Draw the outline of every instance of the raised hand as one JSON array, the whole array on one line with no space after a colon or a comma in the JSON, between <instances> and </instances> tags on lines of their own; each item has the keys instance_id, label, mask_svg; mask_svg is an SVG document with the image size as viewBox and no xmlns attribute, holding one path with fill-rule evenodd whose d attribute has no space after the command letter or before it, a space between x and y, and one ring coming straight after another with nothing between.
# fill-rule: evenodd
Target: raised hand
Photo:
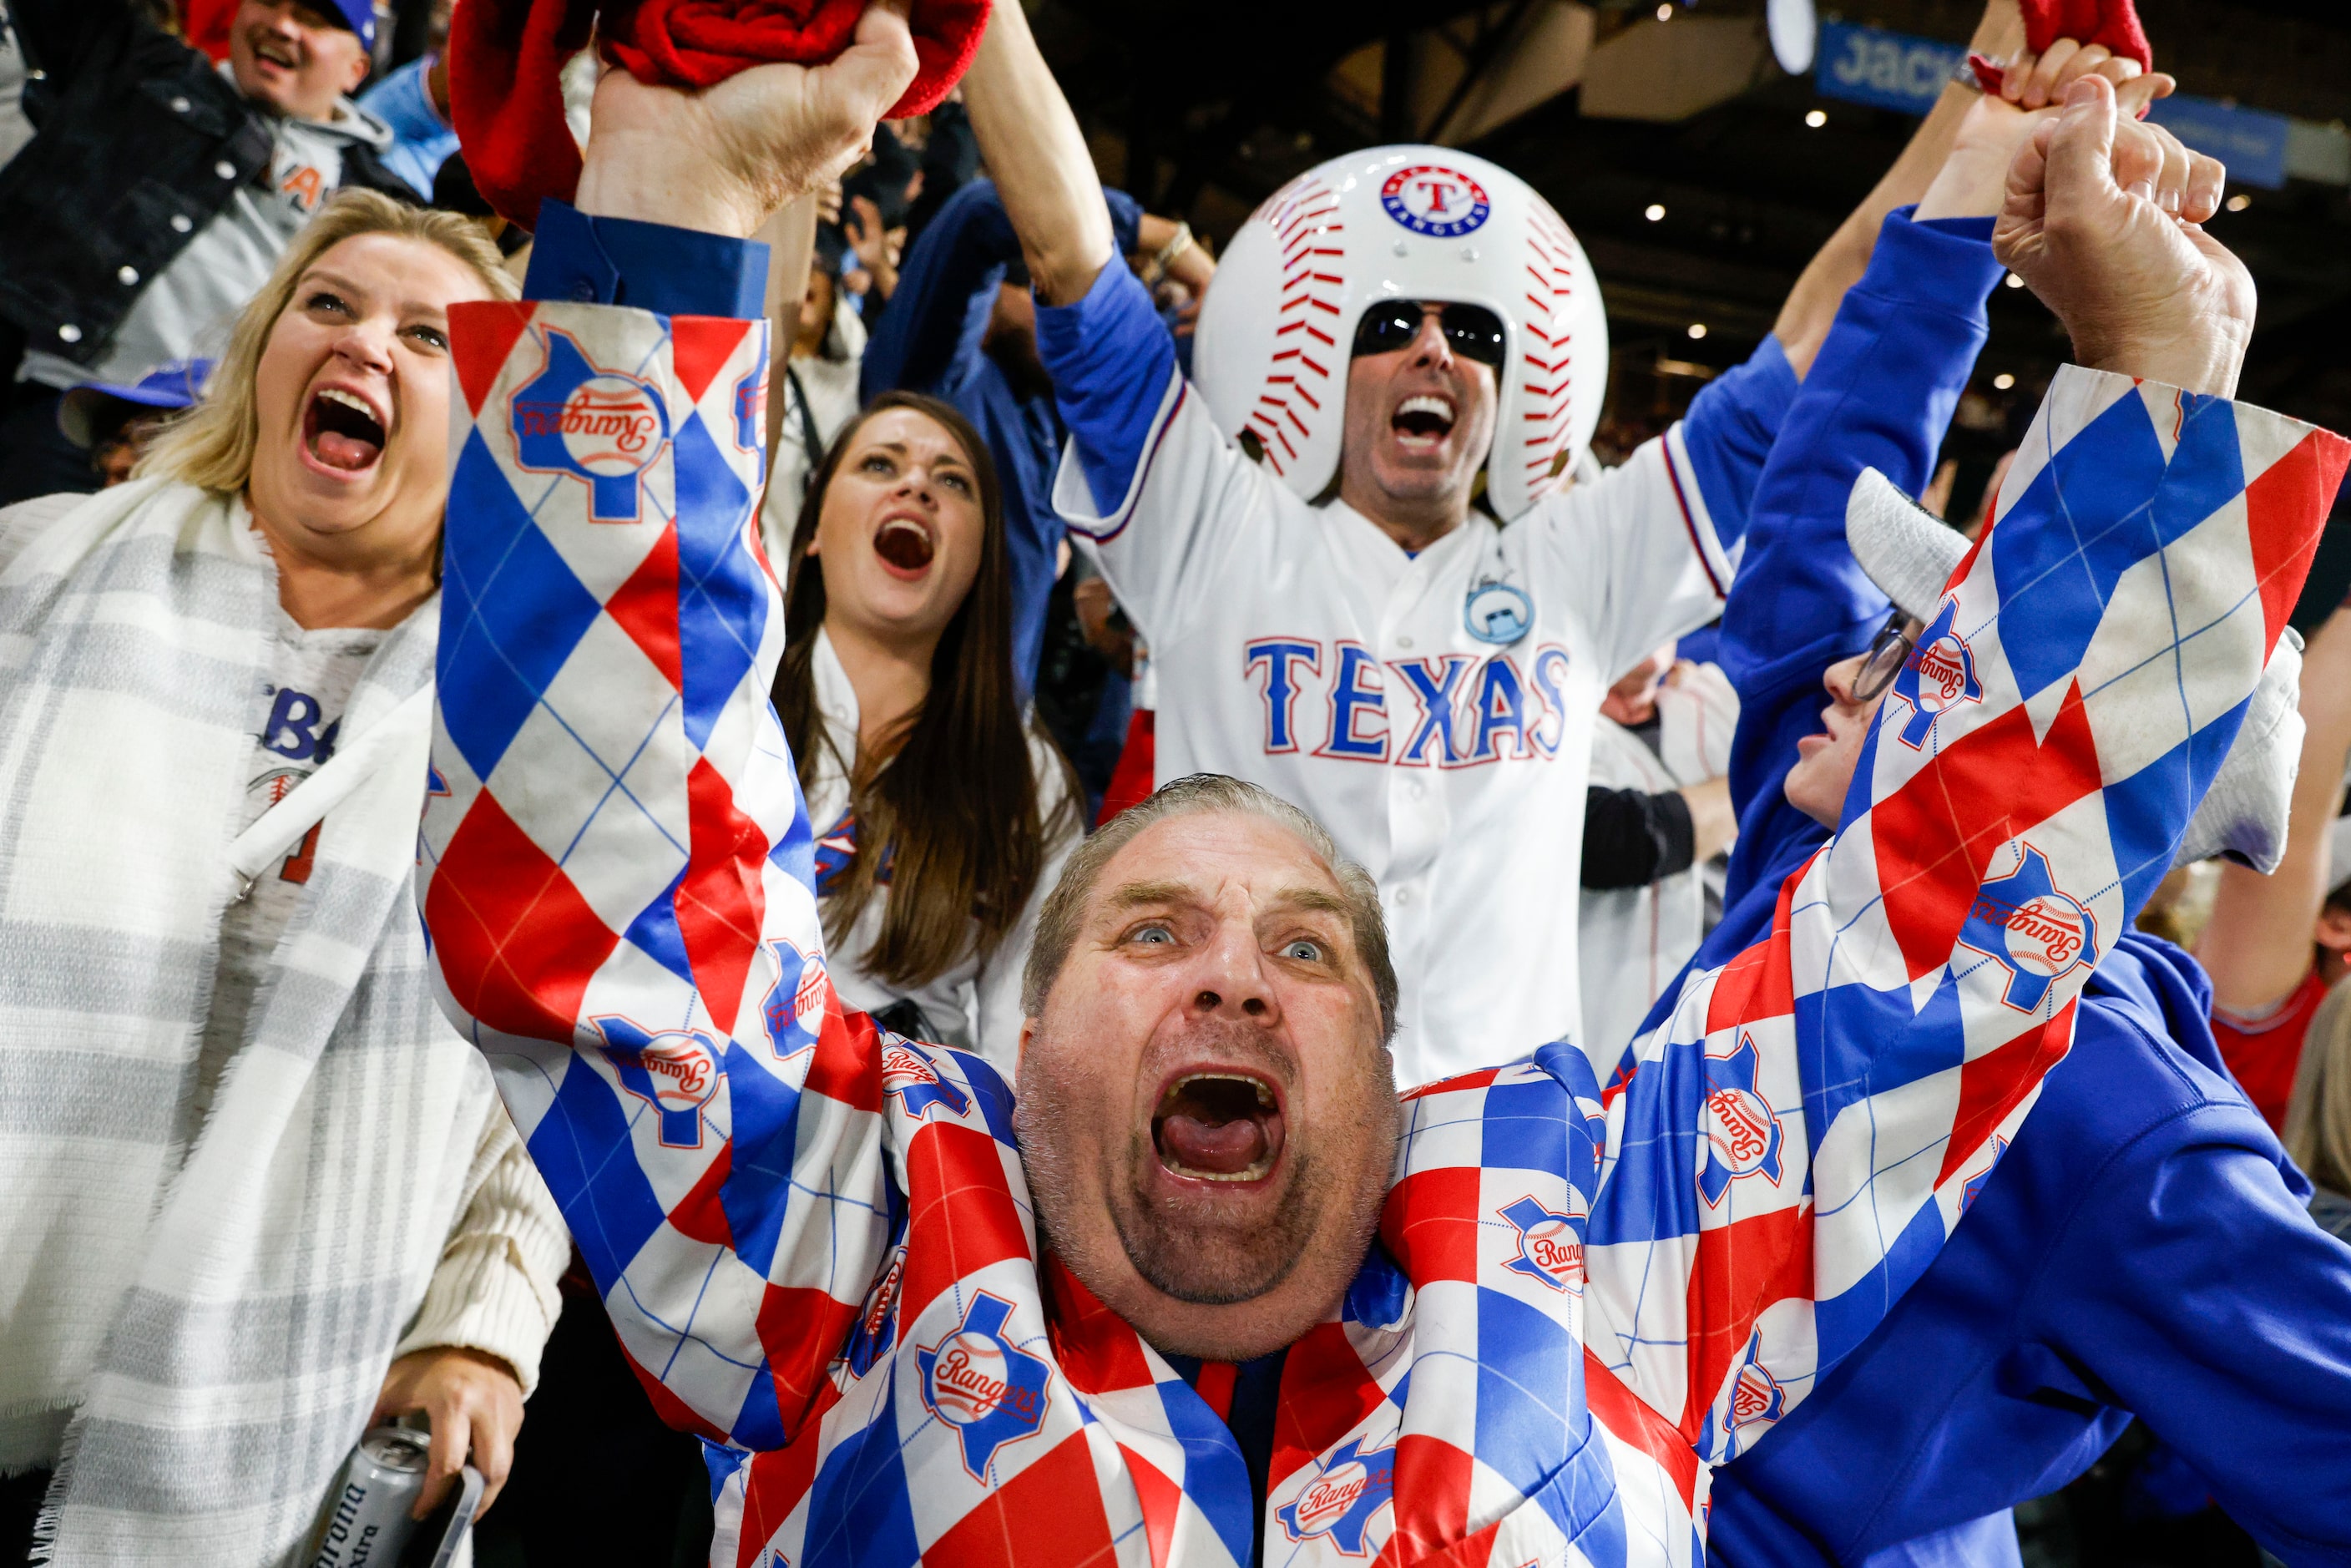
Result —
<instances>
[{"instance_id":1,"label":"raised hand","mask_svg":"<svg viewBox=\"0 0 2351 1568\"><path fill-rule=\"evenodd\" d=\"M749 237L774 211L836 175L864 155L876 120L896 102L916 73L918 61L906 20L908 0L873 0L861 18L851 47L822 67L773 64L746 70L704 90L646 85L619 68L607 68L598 85L576 202L581 211Z\"/></svg>"},{"instance_id":2,"label":"raised hand","mask_svg":"<svg viewBox=\"0 0 2351 1568\"><path fill-rule=\"evenodd\" d=\"M2143 72L2136 60L2111 56L2102 46L2077 47L2072 39L2058 39L2044 55L2021 54L2009 68L2007 89L1978 98L1960 123L1949 155L1917 205L1919 219L1991 215L2000 211L2009 170L2020 147L2043 122L2055 119L2059 110L2043 105L2060 103L2074 81L2094 73L2114 83L2119 113L2136 120L2154 99L2170 95L2177 83L2168 74ZM2054 86L2029 96L2025 89L2043 82L2044 66Z\"/></svg>"},{"instance_id":3,"label":"raised hand","mask_svg":"<svg viewBox=\"0 0 2351 1568\"><path fill-rule=\"evenodd\" d=\"M2059 316L2072 338L2076 362L2218 395L2231 395L2254 319L2257 291L2242 263L2198 226L2218 208L2226 176L2220 162L2189 151L2161 128L2119 117L2113 84L2092 73L2073 83L2059 117L2038 127L2012 162L1993 236L1995 254Z\"/></svg>"}]
</instances>

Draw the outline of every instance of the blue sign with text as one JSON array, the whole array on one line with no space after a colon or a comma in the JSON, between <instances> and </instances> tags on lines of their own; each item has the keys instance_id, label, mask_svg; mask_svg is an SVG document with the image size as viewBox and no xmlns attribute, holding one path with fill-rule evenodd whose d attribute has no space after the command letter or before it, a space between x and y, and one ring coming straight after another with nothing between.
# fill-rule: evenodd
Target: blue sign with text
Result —
<instances>
[{"instance_id":1,"label":"blue sign with text","mask_svg":"<svg viewBox=\"0 0 2351 1568\"><path fill-rule=\"evenodd\" d=\"M1967 55L1964 47L1867 26L1824 21L1821 24L1814 72L1816 91L1824 96L1923 116L1929 111L1956 68Z\"/></svg>"},{"instance_id":2,"label":"blue sign with text","mask_svg":"<svg viewBox=\"0 0 2351 1568\"><path fill-rule=\"evenodd\" d=\"M2289 118L2282 114L2226 104L2209 99L2178 95L2153 102L2148 118L2168 130L2189 147L2225 162L2231 183L2277 190L2285 184Z\"/></svg>"}]
</instances>

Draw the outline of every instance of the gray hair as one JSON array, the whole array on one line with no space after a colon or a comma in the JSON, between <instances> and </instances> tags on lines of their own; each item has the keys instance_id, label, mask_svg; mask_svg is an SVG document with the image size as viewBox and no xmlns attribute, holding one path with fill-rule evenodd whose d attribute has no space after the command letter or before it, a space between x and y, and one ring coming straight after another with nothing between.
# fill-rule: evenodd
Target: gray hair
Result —
<instances>
[{"instance_id":1,"label":"gray hair","mask_svg":"<svg viewBox=\"0 0 2351 1568\"><path fill-rule=\"evenodd\" d=\"M2284 1122L2283 1141L2287 1153L2313 1182L2341 1196L2351 1197L2351 978L2335 984L2308 1027Z\"/></svg>"},{"instance_id":2,"label":"gray hair","mask_svg":"<svg viewBox=\"0 0 2351 1568\"><path fill-rule=\"evenodd\" d=\"M1198 772L1172 781L1102 826L1078 847L1042 906L1023 977L1022 1006L1029 1018L1038 1018L1082 925L1086 906L1103 867L1128 843L1155 824L1178 817L1214 812L1245 812L1268 821L1295 835L1323 862L1340 889L1357 951L1369 970L1380 1012L1383 1046L1393 1040L1400 996L1375 883L1361 866L1343 854L1327 831L1308 813L1264 788L1223 775Z\"/></svg>"}]
</instances>

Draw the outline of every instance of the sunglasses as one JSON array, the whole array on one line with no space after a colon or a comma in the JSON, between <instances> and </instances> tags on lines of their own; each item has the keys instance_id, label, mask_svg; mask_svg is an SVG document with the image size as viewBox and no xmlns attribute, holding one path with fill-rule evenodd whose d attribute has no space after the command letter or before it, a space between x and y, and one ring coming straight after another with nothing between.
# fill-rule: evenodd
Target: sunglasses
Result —
<instances>
[{"instance_id":1,"label":"sunglasses","mask_svg":"<svg viewBox=\"0 0 2351 1568\"><path fill-rule=\"evenodd\" d=\"M1359 321L1353 350L1355 355L1388 353L1410 348L1419 339L1428 311L1437 310L1440 328L1453 354L1499 369L1504 359L1504 336L1501 321L1493 312L1479 306L1456 303L1437 305L1403 299L1379 302L1369 308Z\"/></svg>"},{"instance_id":2,"label":"sunglasses","mask_svg":"<svg viewBox=\"0 0 2351 1568\"><path fill-rule=\"evenodd\" d=\"M1915 649L1915 635L1909 631L1912 622L1907 613L1897 608L1872 640L1851 685L1852 701L1858 706L1876 700L1889 688Z\"/></svg>"}]
</instances>

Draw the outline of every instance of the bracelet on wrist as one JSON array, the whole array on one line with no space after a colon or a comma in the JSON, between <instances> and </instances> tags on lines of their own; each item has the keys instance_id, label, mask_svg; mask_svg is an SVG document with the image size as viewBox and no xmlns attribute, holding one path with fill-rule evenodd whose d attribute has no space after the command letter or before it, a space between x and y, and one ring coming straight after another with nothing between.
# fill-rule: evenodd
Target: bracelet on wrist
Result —
<instances>
[{"instance_id":1,"label":"bracelet on wrist","mask_svg":"<svg viewBox=\"0 0 2351 1568\"><path fill-rule=\"evenodd\" d=\"M1178 220L1175 232L1168 240L1153 256L1145 267L1144 280L1147 286L1154 287L1165 276L1170 266L1196 242L1187 221Z\"/></svg>"}]
</instances>

